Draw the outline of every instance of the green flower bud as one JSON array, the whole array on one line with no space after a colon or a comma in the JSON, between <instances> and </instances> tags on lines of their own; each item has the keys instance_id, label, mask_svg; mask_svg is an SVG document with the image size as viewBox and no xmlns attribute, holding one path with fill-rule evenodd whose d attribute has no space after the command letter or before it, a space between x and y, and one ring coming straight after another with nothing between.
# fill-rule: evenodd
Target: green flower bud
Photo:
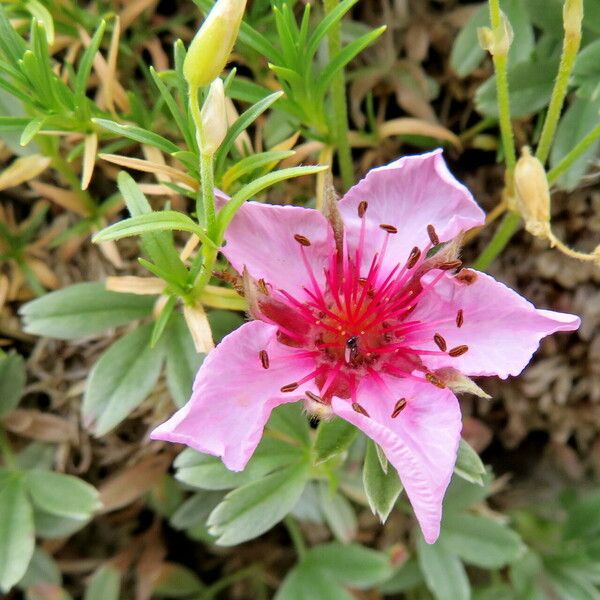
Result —
<instances>
[{"instance_id":1,"label":"green flower bud","mask_svg":"<svg viewBox=\"0 0 600 600\"><path fill-rule=\"evenodd\" d=\"M247 0L218 0L213 7L192 41L187 53L183 67L184 76L190 88L195 89L208 85L219 76L226 64L236 40Z\"/></svg>"}]
</instances>

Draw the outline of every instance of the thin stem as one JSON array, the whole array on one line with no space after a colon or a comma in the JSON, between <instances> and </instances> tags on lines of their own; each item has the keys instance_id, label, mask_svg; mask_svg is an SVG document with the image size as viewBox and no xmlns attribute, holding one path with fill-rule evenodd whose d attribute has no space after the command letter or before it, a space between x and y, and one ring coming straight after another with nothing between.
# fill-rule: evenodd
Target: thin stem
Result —
<instances>
[{"instance_id":1,"label":"thin stem","mask_svg":"<svg viewBox=\"0 0 600 600\"><path fill-rule=\"evenodd\" d=\"M229 587L234 583L241 580L259 575L259 569L257 565L251 565L249 566L224 577L223 577L209 587L202 596L202 598L209 599L214 597L223 590Z\"/></svg>"},{"instance_id":2,"label":"thin stem","mask_svg":"<svg viewBox=\"0 0 600 600\"><path fill-rule=\"evenodd\" d=\"M508 79L507 76L507 52L492 53L492 57L496 76L496 83L497 97L501 135L507 169L511 171L515 168L516 158L510 112ZM499 0L489 0L489 4L490 20L492 29L495 33L503 26Z\"/></svg>"},{"instance_id":3,"label":"thin stem","mask_svg":"<svg viewBox=\"0 0 600 600\"><path fill-rule=\"evenodd\" d=\"M570 75L574 65L581 41L581 18L568 19L568 11L582 13L582 0L566 1L564 13L565 21L565 33L558 73L554 86L548 110L535 156L544 164L547 160L560 116L562 108L567 91Z\"/></svg>"},{"instance_id":4,"label":"thin stem","mask_svg":"<svg viewBox=\"0 0 600 600\"><path fill-rule=\"evenodd\" d=\"M201 153L200 158L201 191L203 212L207 234L212 238L214 234L216 222L215 197L214 190L214 158L213 154L209 154Z\"/></svg>"},{"instance_id":5,"label":"thin stem","mask_svg":"<svg viewBox=\"0 0 600 600\"><path fill-rule=\"evenodd\" d=\"M348 117L344 69L342 68L337 72L332 81L331 90L334 138L337 145L338 160L343 185L346 190L351 187L354 180L353 165L348 135ZM341 52L341 43L340 22L338 19L330 28L328 34L328 46L330 59L334 57ZM336 8L339 0L324 0L325 10L327 14Z\"/></svg>"},{"instance_id":6,"label":"thin stem","mask_svg":"<svg viewBox=\"0 0 600 600\"><path fill-rule=\"evenodd\" d=\"M547 173L548 182L553 183L588 149L590 145L594 143L600 136L600 123L578 143L559 163Z\"/></svg>"},{"instance_id":7,"label":"thin stem","mask_svg":"<svg viewBox=\"0 0 600 600\"><path fill-rule=\"evenodd\" d=\"M11 469L15 469L17 466L13 451L5 431L4 429L0 427L0 453L6 466Z\"/></svg>"},{"instance_id":8,"label":"thin stem","mask_svg":"<svg viewBox=\"0 0 600 600\"><path fill-rule=\"evenodd\" d=\"M486 270L493 261L504 249L512 237L517 231L521 222L521 218L519 214L515 212L508 212L505 216L502 222L496 231L492 239L480 255L473 264L474 268L481 270Z\"/></svg>"},{"instance_id":9,"label":"thin stem","mask_svg":"<svg viewBox=\"0 0 600 600\"><path fill-rule=\"evenodd\" d=\"M299 561L303 560L306 554L306 546L299 527L297 523L294 518L288 515L284 519L284 523L286 526L291 539L295 549L298 556Z\"/></svg>"}]
</instances>

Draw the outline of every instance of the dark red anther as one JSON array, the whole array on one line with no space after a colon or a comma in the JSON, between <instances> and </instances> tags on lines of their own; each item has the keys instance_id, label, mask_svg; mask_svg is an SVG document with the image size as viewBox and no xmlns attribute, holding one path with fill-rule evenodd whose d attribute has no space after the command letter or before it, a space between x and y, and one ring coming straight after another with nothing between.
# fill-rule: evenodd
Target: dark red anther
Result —
<instances>
[{"instance_id":1,"label":"dark red anther","mask_svg":"<svg viewBox=\"0 0 600 600\"><path fill-rule=\"evenodd\" d=\"M438 268L445 271L450 270L456 269L462 266L462 261L458 260L449 261L441 264Z\"/></svg>"},{"instance_id":2,"label":"dark red anther","mask_svg":"<svg viewBox=\"0 0 600 600\"><path fill-rule=\"evenodd\" d=\"M400 398L396 403L393 410L391 414L391 418L395 418L403 411L407 404L407 402L406 398Z\"/></svg>"},{"instance_id":3,"label":"dark red anther","mask_svg":"<svg viewBox=\"0 0 600 600\"><path fill-rule=\"evenodd\" d=\"M354 411L367 417L371 416L369 414L363 406L358 403L355 402L351 404Z\"/></svg>"},{"instance_id":4,"label":"dark red anther","mask_svg":"<svg viewBox=\"0 0 600 600\"><path fill-rule=\"evenodd\" d=\"M358 214L359 218L362 218L365 214L368 207L368 202L363 200L359 203L358 208Z\"/></svg>"},{"instance_id":5,"label":"dark red anther","mask_svg":"<svg viewBox=\"0 0 600 600\"><path fill-rule=\"evenodd\" d=\"M299 386L299 384L295 382L293 382L285 385L280 388L280 392L286 393L295 391Z\"/></svg>"},{"instance_id":6,"label":"dark red anther","mask_svg":"<svg viewBox=\"0 0 600 600\"><path fill-rule=\"evenodd\" d=\"M387 233L394 234L398 233L398 229L394 226L389 224L380 224L379 227L383 230L387 232Z\"/></svg>"},{"instance_id":7,"label":"dark red anther","mask_svg":"<svg viewBox=\"0 0 600 600\"><path fill-rule=\"evenodd\" d=\"M456 280L466 285L472 285L476 281L477 277L477 273L470 269L461 269L455 276Z\"/></svg>"},{"instance_id":8,"label":"dark red anther","mask_svg":"<svg viewBox=\"0 0 600 600\"><path fill-rule=\"evenodd\" d=\"M311 244L310 240L306 237L300 234L294 234L294 239L301 245L305 247L307 247L311 245Z\"/></svg>"},{"instance_id":9,"label":"dark red anther","mask_svg":"<svg viewBox=\"0 0 600 600\"><path fill-rule=\"evenodd\" d=\"M411 252L407 261L407 263L406 267L409 269L413 268L416 264L421 256L421 252L419 248L415 246L411 251Z\"/></svg>"},{"instance_id":10,"label":"dark red anther","mask_svg":"<svg viewBox=\"0 0 600 600\"><path fill-rule=\"evenodd\" d=\"M449 350L448 353L451 357L457 357L462 355L466 353L469 349L470 348L466 345L460 345Z\"/></svg>"},{"instance_id":11,"label":"dark red anther","mask_svg":"<svg viewBox=\"0 0 600 600\"><path fill-rule=\"evenodd\" d=\"M259 356L261 363L261 364L264 369L268 369L270 364L269 359L268 353L264 350L259 351Z\"/></svg>"},{"instance_id":12,"label":"dark red anther","mask_svg":"<svg viewBox=\"0 0 600 600\"><path fill-rule=\"evenodd\" d=\"M321 397L314 393L310 391L306 391L305 393L308 398L313 401L322 404L326 404L325 400Z\"/></svg>"},{"instance_id":13,"label":"dark red anther","mask_svg":"<svg viewBox=\"0 0 600 600\"><path fill-rule=\"evenodd\" d=\"M442 352L445 352L447 348L447 345L445 340L439 333L435 333L434 337L433 338L435 343Z\"/></svg>"},{"instance_id":14,"label":"dark red anther","mask_svg":"<svg viewBox=\"0 0 600 600\"><path fill-rule=\"evenodd\" d=\"M438 377L435 374L431 373L426 373L425 376L428 381L437 387L441 389L447 388L444 382Z\"/></svg>"},{"instance_id":15,"label":"dark red anther","mask_svg":"<svg viewBox=\"0 0 600 600\"><path fill-rule=\"evenodd\" d=\"M456 325L459 329L463 324L464 320L463 309L459 309L456 316Z\"/></svg>"},{"instance_id":16,"label":"dark red anther","mask_svg":"<svg viewBox=\"0 0 600 600\"><path fill-rule=\"evenodd\" d=\"M427 224L427 232L432 245L437 246L440 242L439 238L437 234L433 225L429 224L428 226Z\"/></svg>"}]
</instances>

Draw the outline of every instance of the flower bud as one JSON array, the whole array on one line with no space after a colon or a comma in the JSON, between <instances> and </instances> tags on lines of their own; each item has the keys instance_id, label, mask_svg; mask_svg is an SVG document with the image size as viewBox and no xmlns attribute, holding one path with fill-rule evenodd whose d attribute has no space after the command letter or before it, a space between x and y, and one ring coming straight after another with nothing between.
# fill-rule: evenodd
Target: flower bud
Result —
<instances>
[{"instance_id":1,"label":"flower bud","mask_svg":"<svg viewBox=\"0 0 600 600\"><path fill-rule=\"evenodd\" d=\"M506 17L502 12L500 25L494 29L487 27L478 28L477 33L480 46L485 50L489 52L492 56L507 55L514 36L512 27Z\"/></svg>"},{"instance_id":2,"label":"flower bud","mask_svg":"<svg viewBox=\"0 0 600 600\"><path fill-rule=\"evenodd\" d=\"M237 37L247 0L218 0L210 12L192 41L187 53L183 66L183 74L190 88L195 89L207 85L217 78L224 68L228 60Z\"/></svg>"},{"instance_id":3,"label":"flower bud","mask_svg":"<svg viewBox=\"0 0 600 600\"><path fill-rule=\"evenodd\" d=\"M223 82L218 76L212 83L201 111L201 115L203 131L203 138L201 151L206 154L214 154L223 141L228 129L228 122Z\"/></svg>"},{"instance_id":4,"label":"flower bud","mask_svg":"<svg viewBox=\"0 0 600 600\"><path fill-rule=\"evenodd\" d=\"M581 31L583 15L583 0L566 0L563 6L563 24L566 35L577 36L577 37L581 35Z\"/></svg>"},{"instance_id":5,"label":"flower bud","mask_svg":"<svg viewBox=\"0 0 600 600\"><path fill-rule=\"evenodd\" d=\"M521 156L517 162L514 174L514 180L517 208L525 221L526 230L535 236L547 239L550 232L550 192L545 170L541 162L531 154L528 147L524 147Z\"/></svg>"}]
</instances>

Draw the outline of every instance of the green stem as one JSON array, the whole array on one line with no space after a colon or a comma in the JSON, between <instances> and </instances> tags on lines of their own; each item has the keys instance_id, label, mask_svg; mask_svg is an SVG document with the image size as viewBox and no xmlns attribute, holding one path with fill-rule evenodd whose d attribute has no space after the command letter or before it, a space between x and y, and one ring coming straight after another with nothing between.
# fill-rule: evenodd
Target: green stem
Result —
<instances>
[{"instance_id":1,"label":"green stem","mask_svg":"<svg viewBox=\"0 0 600 600\"><path fill-rule=\"evenodd\" d=\"M570 75L574 65L581 41L581 19L577 27L568 26L565 20L565 33L558 73L554 86L548 110L535 156L544 164L548 157L567 91ZM581 4L581 0L576 0L570 4Z\"/></svg>"},{"instance_id":2,"label":"green stem","mask_svg":"<svg viewBox=\"0 0 600 600\"><path fill-rule=\"evenodd\" d=\"M223 590L229 587L234 583L243 579L256 576L258 573L257 565L251 565L228 576L223 577L209 587L201 597L205 599L213 598Z\"/></svg>"},{"instance_id":3,"label":"green stem","mask_svg":"<svg viewBox=\"0 0 600 600\"><path fill-rule=\"evenodd\" d=\"M332 81L331 88L332 107L333 113L332 117L333 121L334 137L336 141L339 166L343 185L346 190L354 184L353 164L350 146L348 138L348 118L344 69L342 68L337 72ZM339 19L328 31L328 46L330 59L334 57L341 52L341 41L340 24ZM329 13L338 6L338 0L324 0L325 12Z\"/></svg>"},{"instance_id":4,"label":"green stem","mask_svg":"<svg viewBox=\"0 0 600 600\"><path fill-rule=\"evenodd\" d=\"M6 466L11 469L15 469L17 465L10 443L3 428L0 427L0 453Z\"/></svg>"},{"instance_id":5,"label":"green stem","mask_svg":"<svg viewBox=\"0 0 600 600\"><path fill-rule=\"evenodd\" d=\"M294 518L288 515L288 516L284 518L284 523L286 526L291 539L295 549L298 556L299 561L303 560L306 554L306 547L299 527L297 523Z\"/></svg>"},{"instance_id":6,"label":"green stem","mask_svg":"<svg viewBox=\"0 0 600 600\"><path fill-rule=\"evenodd\" d=\"M191 298L194 301L198 299L204 288L211 278L218 252L218 247L212 247L204 244L201 249L203 261L199 273L200 273L197 279L194 283Z\"/></svg>"},{"instance_id":7,"label":"green stem","mask_svg":"<svg viewBox=\"0 0 600 600\"><path fill-rule=\"evenodd\" d=\"M593 143L600 137L600 123L578 143L559 163L547 173L548 182L551 183L555 182L588 148Z\"/></svg>"},{"instance_id":8,"label":"green stem","mask_svg":"<svg viewBox=\"0 0 600 600\"><path fill-rule=\"evenodd\" d=\"M473 267L479 270L486 270L493 261L504 249L510 240L519 228L521 220L520 214L513 212L509 212L505 216L495 233L492 239L474 263Z\"/></svg>"},{"instance_id":9,"label":"green stem","mask_svg":"<svg viewBox=\"0 0 600 600\"><path fill-rule=\"evenodd\" d=\"M496 83L497 97L501 135L507 169L511 171L514 169L516 162L513 134L510 113L509 94L509 90L507 74L507 53L500 52L491 54L493 61L496 77ZM489 4L490 20L492 29L495 33L503 26L499 0L489 0Z\"/></svg>"}]
</instances>

